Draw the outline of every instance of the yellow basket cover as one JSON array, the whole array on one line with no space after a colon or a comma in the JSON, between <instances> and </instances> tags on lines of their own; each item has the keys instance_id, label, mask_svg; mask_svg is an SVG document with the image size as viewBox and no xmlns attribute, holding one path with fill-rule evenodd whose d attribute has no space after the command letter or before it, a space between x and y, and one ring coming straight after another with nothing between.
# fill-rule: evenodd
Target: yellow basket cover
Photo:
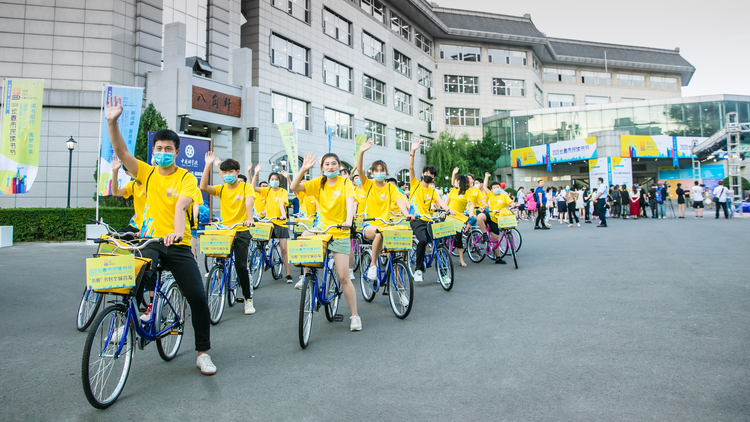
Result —
<instances>
[{"instance_id":1,"label":"yellow basket cover","mask_svg":"<svg viewBox=\"0 0 750 422\"><path fill-rule=\"evenodd\" d=\"M147 268L147 264L152 261L147 258L140 258L130 254L126 255L121 255L111 254L87 259L86 263L87 283L88 288L98 293L105 293L127 295L131 293L136 284L138 279Z\"/></svg>"},{"instance_id":2,"label":"yellow basket cover","mask_svg":"<svg viewBox=\"0 0 750 422\"><path fill-rule=\"evenodd\" d=\"M209 234L204 234L200 236L200 251L207 256L222 257L226 257L230 255L234 238L236 232L232 230L214 230Z\"/></svg>"},{"instance_id":3,"label":"yellow basket cover","mask_svg":"<svg viewBox=\"0 0 750 422\"><path fill-rule=\"evenodd\" d=\"M317 267L324 262L327 249L327 245L333 235L328 234L326 235L319 235L302 238L298 240L288 241L288 258L292 264L306 266L313 266Z\"/></svg>"},{"instance_id":4,"label":"yellow basket cover","mask_svg":"<svg viewBox=\"0 0 750 422\"><path fill-rule=\"evenodd\" d=\"M447 221L439 223L435 223L431 225L433 234L433 237L437 239L454 235L455 233L454 223L450 221Z\"/></svg>"},{"instance_id":5,"label":"yellow basket cover","mask_svg":"<svg viewBox=\"0 0 750 422\"><path fill-rule=\"evenodd\" d=\"M468 217L462 214L457 214L454 216L448 216L446 217L446 221L450 221L454 224L454 228L457 233L461 232L463 229L464 224L468 221Z\"/></svg>"},{"instance_id":6,"label":"yellow basket cover","mask_svg":"<svg viewBox=\"0 0 750 422\"><path fill-rule=\"evenodd\" d=\"M509 215L507 216L499 216L497 217L498 227L501 228L513 228L517 226L517 219L515 215Z\"/></svg>"},{"instance_id":7,"label":"yellow basket cover","mask_svg":"<svg viewBox=\"0 0 750 422\"><path fill-rule=\"evenodd\" d=\"M259 222L248 228L254 240L262 241L266 241L270 239L271 234L274 225L271 223L265 223Z\"/></svg>"},{"instance_id":8,"label":"yellow basket cover","mask_svg":"<svg viewBox=\"0 0 750 422\"><path fill-rule=\"evenodd\" d=\"M295 220L296 222L304 224L309 227L312 227L314 223L315 217L310 217L308 218L299 218ZM304 232L306 230L304 226L297 225L293 227L296 234L300 234Z\"/></svg>"},{"instance_id":9,"label":"yellow basket cover","mask_svg":"<svg viewBox=\"0 0 750 422\"><path fill-rule=\"evenodd\" d=\"M380 230L383 236L383 246L385 250L392 252L407 251L411 249L413 233L409 226L388 226L390 227L381 228Z\"/></svg>"}]
</instances>

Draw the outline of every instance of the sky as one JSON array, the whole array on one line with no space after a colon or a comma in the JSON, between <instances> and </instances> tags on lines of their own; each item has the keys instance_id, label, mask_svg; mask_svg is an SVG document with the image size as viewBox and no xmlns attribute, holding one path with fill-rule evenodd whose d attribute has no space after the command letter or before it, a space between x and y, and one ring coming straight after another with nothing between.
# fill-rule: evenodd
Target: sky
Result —
<instances>
[{"instance_id":1,"label":"sky","mask_svg":"<svg viewBox=\"0 0 750 422\"><path fill-rule=\"evenodd\" d=\"M442 7L489 12L517 16L530 15L536 28L550 37L670 49L679 47L681 56L697 68L688 86L682 88L682 95L686 97L719 94L750 95L750 26L747 21L750 11L750 3L746 0L713 0L709 2L698 2L694 0L630 0L617 2L584 0L533 0L524 2L489 0L432 0Z\"/></svg>"}]
</instances>

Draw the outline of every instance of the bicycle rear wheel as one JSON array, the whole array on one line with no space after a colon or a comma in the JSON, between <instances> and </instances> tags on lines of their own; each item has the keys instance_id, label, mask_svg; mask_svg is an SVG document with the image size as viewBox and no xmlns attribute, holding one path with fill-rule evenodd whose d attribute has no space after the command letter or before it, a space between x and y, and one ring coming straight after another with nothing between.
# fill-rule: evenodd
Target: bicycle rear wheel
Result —
<instances>
[{"instance_id":1,"label":"bicycle rear wheel","mask_svg":"<svg viewBox=\"0 0 750 422\"><path fill-rule=\"evenodd\" d=\"M366 263L362 266L362 270L360 272L360 282L361 292L363 297L365 301L370 302L374 299L377 291L377 280L370 280L366 278L366 274L372 259L372 252L368 249L364 249L361 254L361 262Z\"/></svg>"},{"instance_id":2,"label":"bicycle rear wheel","mask_svg":"<svg viewBox=\"0 0 750 422\"><path fill-rule=\"evenodd\" d=\"M227 296L227 302L230 307L234 306L237 302L238 293L239 289L239 284L237 271L235 265L232 265L231 277L230 277Z\"/></svg>"},{"instance_id":3,"label":"bicycle rear wheel","mask_svg":"<svg viewBox=\"0 0 750 422\"><path fill-rule=\"evenodd\" d=\"M445 243L449 250L451 255L455 257L458 257L458 253L456 248L455 247L455 241L454 237L448 237Z\"/></svg>"},{"instance_id":4,"label":"bicycle rear wheel","mask_svg":"<svg viewBox=\"0 0 750 422\"><path fill-rule=\"evenodd\" d=\"M301 295L299 313L299 341L301 348L305 349L309 343L312 327L314 311L315 284L312 272L310 272L306 275Z\"/></svg>"},{"instance_id":5,"label":"bicycle rear wheel","mask_svg":"<svg viewBox=\"0 0 750 422\"><path fill-rule=\"evenodd\" d=\"M390 275L391 285L389 295L389 300L393 311L396 317L403 319L409 315L413 305L413 278L406 265L400 258L393 261L393 271Z\"/></svg>"},{"instance_id":6,"label":"bicycle rear wheel","mask_svg":"<svg viewBox=\"0 0 750 422\"><path fill-rule=\"evenodd\" d=\"M134 328L130 326L122 348L118 354L127 322L127 309L122 303L107 308L94 322L94 329L88 334L83 351L81 376L84 393L89 403L95 408L104 409L112 405L117 399L121 393L127 380L132 359L135 342Z\"/></svg>"},{"instance_id":7,"label":"bicycle rear wheel","mask_svg":"<svg viewBox=\"0 0 750 422\"><path fill-rule=\"evenodd\" d=\"M272 274L273 279L277 280L281 278L284 267L284 263L282 257L280 246L277 240L274 244L271 252Z\"/></svg>"},{"instance_id":8,"label":"bicycle rear wheel","mask_svg":"<svg viewBox=\"0 0 750 422\"><path fill-rule=\"evenodd\" d=\"M468 255L471 261L475 263L479 263L483 261L485 254L486 245L482 239L482 234L480 230L471 230L469 234L468 238L466 242L466 247Z\"/></svg>"},{"instance_id":9,"label":"bicycle rear wheel","mask_svg":"<svg viewBox=\"0 0 750 422\"><path fill-rule=\"evenodd\" d=\"M156 333L168 327L172 327L169 332L163 335L156 341L157 350L161 358L165 361L170 361L176 356L182 341L186 310L184 296L176 283L172 283L167 289L164 295L165 298L159 298L157 305Z\"/></svg>"},{"instance_id":10,"label":"bicycle rear wheel","mask_svg":"<svg viewBox=\"0 0 750 422\"><path fill-rule=\"evenodd\" d=\"M223 314L225 302L226 290L223 285L224 283L224 270L222 264L216 264L209 273L206 280L206 295L210 312L210 321L213 326L219 323Z\"/></svg>"},{"instance_id":11,"label":"bicycle rear wheel","mask_svg":"<svg viewBox=\"0 0 750 422\"><path fill-rule=\"evenodd\" d=\"M354 258L353 268L352 268L354 272L358 271L360 266L361 260L361 253L360 255L362 240L362 236L360 233L356 233L355 237L352 241L352 251Z\"/></svg>"},{"instance_id":12,"label":"bicycle rear wheel","mask_svg":"<svg viewBox=\"0 0 750 422\"><path fill-rule=\"evenodd\" d=\"M515 268L518 269L517 257L514 239L513 231L508 231L507 236L507 240L509 244L508 249L513 257Z\"/></svg>"},{"instance_id":13,"label":"bicycle rear wheel","mask_svg":"<svg viewBox=\"0 0 750 422\"><path fill-rule=\"evenodd\" d=\"M254 248L248 256L248 266L250 274L250 283L252 283L253 289L257 289L260 286L263 273L263 263L262 248Z\"/></svg>"},{"instance_id":14,"label":"bicycle rear wheel","mask_svg":"<svg viewBox=\"0 0 750 422\"><path fill-rule=\"evenodd\" d=\"M454 282L454 270L452 260L446 246L444 245L438 245L436 252L436 259L437 261L436 266L438 281L444 290L449 291L453 288Z\"/></svg>"},{"instance_id":15,"label":"bicycle rear wheel","mask_svg":"<svg viewBox=\"0 0 750 422\"><path fill-rule=\"evenodd\" d=\"M81 331L85 331L93 321L103 300L103 295L90 290L87 287L84 291L79 307L77 315L76 326L77 330Z\"/></svg>"}]
</instances>

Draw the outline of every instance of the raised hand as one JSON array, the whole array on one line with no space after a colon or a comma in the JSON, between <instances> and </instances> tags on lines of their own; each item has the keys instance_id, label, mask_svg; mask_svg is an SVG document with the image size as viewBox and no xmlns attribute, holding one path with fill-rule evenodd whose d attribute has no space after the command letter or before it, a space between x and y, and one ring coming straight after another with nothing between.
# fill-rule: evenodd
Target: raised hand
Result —
<instances>
[{"instance_id":1,"label":"raised hand","mask_svg":"<svg viewBox=\"0 0 750 422\"><path fill-rule=\"evenodd\" d=\"M254 174L257 176L261 170L262 166L262 164L259 164L255 166L255 169Z\"/></svg>"},{"instance_id":2,"label":"raised hand","mask_svg":"<svg viewBox=\"0 0 750 422\"><path fill-rule=\"evenodd\" d=\"M252 174L252 171L253 165L251 162L247 167L247 175L250 176L248 175Z\"/></svg>"},{"instance_id":3,"label":"raised hand","mask_svg":"<svg viewBox=\"0 0 750 422\"><path fill-rule=\"evenodd\" d=\"M459 170L459 167L455 167L453 170L452 174L455 175L459 172L460 168Z\"/></svg>"},{"instance_id":4,"label":"raised hand","mask_svg":"<svg viewBox=\"0 0 750 422\"><path fill-rule=\"evenodd\" d=\"M306 155L303 162L302 168L301 170L307 171L314 167L317 161L317 158L313 152L310 152L306 154Z\"/></svg>"},{"instance_id":5,"label":"raised hand","mask_svg":"<svg viewBox=\"0 0 750 422\"><path fill-rule=\"evenodd\" d=\"M416 139L412 144L411 150L411 154L414 154L419 148L422 142L422 139L420 138L416 138Z\"/></svg>"},{"instance_id":6,"label":"raised hand","mask_svg":"<svg viewBox=\"0 0 750 422\"><path fill-rule=\"evenodd\" d=\"M372 147L373 143L372 139L370 139L368 138L364 144L360 147L360 153L364 152L368 150Z\"/></svg>"},{"instance_id":7,"label":"raised hand","mask_svg":"<svg viewBox=\"0 0 750 422\"><path fill-rule=\"evenodd\" d=\"M117 175L119 170L122 165L121 161L118 159L116 155L113 155L110 162L111 164L113 178L118 176Z\"/></svg>"},{"instance_id":8,"label":"raised hand","mask_svg":"<svg viewBox=\"0 0 750 422\"><path fill-rule=\"evenodd\" d=\"M485 172L485 178L489 178L491 175L489 172Z\"/></svg>"},{"instance_id":9,"label":"raised hand","mask_svg":"<svg viewBox=\"0 0 750 422\"><path fill-rule=\"evenodd\" d=\"M214 163L215 159L217 159L212 151L208 151L205 155L205 161L206 167L210 167L211 164Z\"/></svg>"},{"instance_id":10,"label":"raised hand","mask_svg":"<svg viewBox=\"0 0 750 422\"><path fill-rule=\"evenodd\" d=\"M289 173L287 171L282 169L282 170L279 171L279 172L284 178L289 179Z\"/></svg>"},{"instance_id":11,"label":"raised hand","mask_svg":"<svg viewBox=\"0 0 750 422\"><path fill-rule=\"evenodd\" d=\"M107 98L105 108L105 117L108 122L112 122L117 120L121 115L123 111L122 102L121 96L114 96L110 98Z\"/></svg>"}]
</instances>

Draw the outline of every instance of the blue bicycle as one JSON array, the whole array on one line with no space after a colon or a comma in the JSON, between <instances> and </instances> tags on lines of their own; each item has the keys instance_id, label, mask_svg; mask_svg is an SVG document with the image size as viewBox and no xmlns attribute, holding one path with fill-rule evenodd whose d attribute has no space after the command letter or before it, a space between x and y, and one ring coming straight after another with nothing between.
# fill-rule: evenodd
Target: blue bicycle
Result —
<instances>
[{"instance_id":1,"label":"blue bicycle","mask_svg":"<svg viewBox=\"0 0 750 422\"><path fill-rule=\"evenodd\" d=\"M274 281L281 278L284 265L282 258L279 240L271 238L266 240L258 239L253 239L248 256L248 267L250 271L250 281L253 285L253 289L257 289L261 283L263 273L270 268ZM258 220L256 222L266 223L270 223L278 217L274 217L270 219Z\"/></svg>"},{"instance_id":2,"label":"blue bicycle","mask_svg":"<svg viewBox=\"0 0 750 422\"><path fill-rule=\"evenodd\" d=\"M159 355L164 361L169 361L175 357L181 344L186 311L184 296L176 283L172 282L162 283L162 268L157 268L158 276L155 291L153 311L149 320L145 322L140 321L135 298L137 287L132 288L129 293L122 294L122 298L106 309L95 321L85 343L82 361L82 379L83 389L87 399L94 408L103 409L112 405L122 392L130 370L135 345L142 350L150 341L155 341ZM113 239L91 239L98 243L106 242L114 244L120 249L132 251L139 251L148 244L162 242L162 238L152 238L138 245L123 244ZM138 275L138 281L144 276L145 268ZM147 261L144 266L150 265Z\"/></svg>"},{"instance_id":3,"label":"blue bicycle","mask_svg":"<svg viewBox=\"0 0 750 422\"><path fill-rule=\"evenodd\" d=\"M231 308L237 301L239 289L240 287L234 260L234 254L230 252L227 256L214 256L213 260L214 264L206 276L205 288L210 314L210 321L212 325L218 324L223 316L225 299L228 295L227 302ZM239 226L243 226L241 222L228 227L221 225L221 223L214 222L210 224L220 230L231 230ZM199 231L198 234L205 234L207 231Z\"/></svg>"},{"instance_id":4,"label":"blue bicycle","mask_svg":"<svg viewBox=\"0 0 750 422\"><path fill-rule=\"evenodd\" d=\"M435 263L438 281L444 290L449 291L453 288L454 282L454 269L449 249L444 238L438 239L433 237L431 244L428 244L425 251L424 264L425 268L430 268ZM418 242L415 237L409 255L409 267L413 275L416 270L416 250ZM445 218L445 213L434 216L426 217L433 223L439 222Z\"/></svg>"}]
</instances>

